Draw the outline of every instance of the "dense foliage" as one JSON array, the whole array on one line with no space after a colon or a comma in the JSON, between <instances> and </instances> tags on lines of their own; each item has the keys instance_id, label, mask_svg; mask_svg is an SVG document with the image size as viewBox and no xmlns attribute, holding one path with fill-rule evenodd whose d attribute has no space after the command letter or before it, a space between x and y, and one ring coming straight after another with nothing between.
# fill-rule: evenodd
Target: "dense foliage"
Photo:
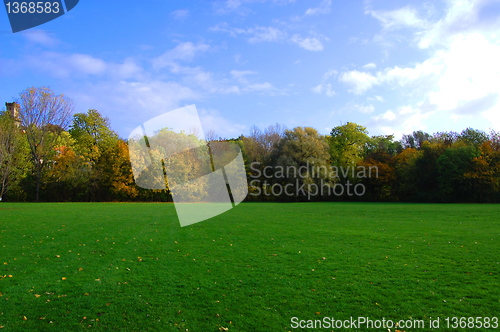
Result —
<instances>
[{"instance_id":1,"label":"dense foliage","mask_svg":"<svg viewBox=\"0 0 500 332\"><path fill-rule=\"evenodd\" d=\"M289 130L280 125L271 126L264 130L253 127L250 135L228 140L220 139L211 141L230 141L240 146L245 162L249 186L247 201L327 201L350 200L382 201L453 202L500 202L500 134L494 131L490 133L468 128L459 133L449 132L430 134L419 130L405 136L398 142L391 136L370 136L366 128L357 124L349 123L332 128L330 135L321 135L312 127L297 127ZM128 143L111 130L109 120L93 109L70 116L71 101L62 95L56 95L47 88L30 88L20 93L18 118L6 111L0 113L0 199L14 201L167 201L172 199L168 189L143 189L136 185L130 162ZM185 174L199 173L187 157L174 165L185 170ZM165 128L153 139L172 141L173 133ZM186 137L175 136L177 141L197 139ZM202 189L192 188L193 195ZM151 151L161 154L165 151Z\"/></svg>"}]
</instances>

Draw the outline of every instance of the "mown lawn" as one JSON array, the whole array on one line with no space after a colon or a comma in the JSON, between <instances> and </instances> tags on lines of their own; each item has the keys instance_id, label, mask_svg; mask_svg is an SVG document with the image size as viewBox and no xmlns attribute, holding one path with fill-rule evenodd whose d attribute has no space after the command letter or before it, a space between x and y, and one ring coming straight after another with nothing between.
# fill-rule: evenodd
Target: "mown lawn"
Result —
<instances>
[{"instance_id":1,"label":"mown lawn","mask_svg":"<svg viewBox=\"0 0 500 332\"><path fill-rule=\"evenodd\" d=\"M180 228L173 204L66 203L54 204L29 204L1 203L0 208L0 325L5 331L75 331L79 330L150 331L292 331L291 318L309 319L363 317L374 319L426 319L440 317L500 317L500 205L371 204L367 203L298 203L294 204L244 203L229 212L207 221Z\"/></svg>"}]
</instances>

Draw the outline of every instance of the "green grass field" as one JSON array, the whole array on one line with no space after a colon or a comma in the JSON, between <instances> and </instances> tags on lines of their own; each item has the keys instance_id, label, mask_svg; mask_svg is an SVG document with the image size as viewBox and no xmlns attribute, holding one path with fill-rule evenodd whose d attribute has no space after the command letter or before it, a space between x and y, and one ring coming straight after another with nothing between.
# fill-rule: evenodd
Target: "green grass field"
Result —
<instances>
[{"instance_id":1,"label":"green grass field","mask_svg":"<svg viewBox=\"0 0 500 332\"><path fill-rule=\"evenodd\" d=\"M309 319L363 317L374 319L426 319L440 317L500 317L500 205L457 205L354 203L244 203L216 218L186 227L179 227L173 204L66 203L54 204L31 204L1 203L0 209L0 326L6 331L69 331L88 330L139 331L292 331L291 318ZM470 331L475 329L445 329L439 330ZM342 331L342 329L319 329L319 331Z\"/></svg>"}]
</instances>

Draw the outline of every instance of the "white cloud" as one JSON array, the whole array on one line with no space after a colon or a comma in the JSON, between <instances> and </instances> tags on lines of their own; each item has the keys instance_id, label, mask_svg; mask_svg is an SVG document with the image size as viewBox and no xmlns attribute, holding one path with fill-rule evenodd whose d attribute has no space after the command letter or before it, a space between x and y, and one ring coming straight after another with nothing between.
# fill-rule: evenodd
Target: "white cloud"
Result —
<instances>
[{"instance_id":1,"label":"white cloud","mask_svg":"<svg viewBox=\"0 0 500 332\"><path fill-rule=\"evenodd\" d=\"M457 35L462 34L467 34L477 32L478 28L481 30L497 31L500 26L498 18L498 14L493 14L492 17L497 17L492 22L491 19L483 19L485 12L490 12L491 8L488 7L499 1L479 0L474 1L470 0L468 1L451 1L447 2L448 6L445 16L422 31L419 31L418 46L421 48L427 48L440 45L447 45ZM493 8L492 13L499 12Z\"/></svg>"},{"instance_id":2,"label":"white cloud","mask_svg":"<svg viewBox=\"0 0 500 332\"><path fill-rule=\"evenodd\" d=\"M276 87L272 84L268 82L263 82L261 83L252 83L245 85L242 86L241 89L244 92L258 92L267 95L275 96L278 95L287 95L287 91Z\"/></svg>"},{"instance_id":3,"label":"white cloud","mask_svg":"<svg viewBox=\"0 0 500 332\"><path fill-rule=\"evenodd\" d=\"M72 87L68 87L68 93L75 102L76 110L83 111L90 108L94 108L100 110L104 115L112 118L113 127L121 128L119 134L124 137L135 127L151 118L180 107L199 99L201 95L192 89L175 82L167 82L156 80L145 80L141 81L127 80L107 80L70 88Z\"/></svg>"},{"instance_id":4,"label":"white cloud","mask_svg":"<svg viewBox=\"0 0 500 332\"><path fill-rule=\"evenodd\" d=\"M378 10L380 11L367 9L365 13L369 14L381 22L383 28L388 30L409 27L415 28L416 27L422 27L426 26L427 22L419 17L418 13L414 7L406 6L401 8L393 10L384 10L386 11Z\"/></svg>"},{"instance_id":5,"label":"white cloud","mask_svg":"<svg viewBox=\"0 0 500 332\"><path fill-rule=\"evenodd\" d=\"M426 60L407 67L394 66L383 69L374 74L354 70L340 74L339 80L347 84L351 87L350 91L355 94L363 94L375 86L395 89L399 95L411 96L412 103L393 111L388 111L372 118L372 125L380 130L383 127L398 132L403 129L409 132L424 126L424 120L428 118L430 114L436 113L437 119L448 118L461 123L466 127L468 117L473 116L498 125L498 111L500 107L500 86L498 82L500 75L500 43L487 38L484 34L474 33L454 36L447 46L443 46L432 53ZM370 99L383 101L383 98L375 96Z\"/></svg>"},{"instance_id":6,"label":"white cloud","mask_svg":"<svg viewBox=\"0 0 500 332\"><path fill-rule=\"evenodd\" d=\"M228 138L234 138L239 136L243 132L247 130L246 126L234 122L229 120L221 115L221 113L215 110L199 109L199 113L200 119L205 135L210 131L213 131L217 137Z\"/></svg>"},{"instance_id":7,"label":"white cloud","mask_svg":"<svg viewBox=\"0 0 500 332\"><path fill-rule=\"evenodd\" d=\"M245 35L249 36L247 40L251 43L269 42L273 42L282 40L286 38L286 33L277 28L268 26L258 26L246 29L229 27L227 23L222 23L210 28L210 30L220 32L224 32L228 33L232 36Z\"/></svg>"},{"instance_id":8,"label":"white cloud","mask_svg":"<svg viewBox=\"0 0 500 332\"><path fill-rule=\"evenodd\" d=\"M354 105L354 109L355 107L360 113L365 114L369 114L374 112L375 111L375 107L374 106L370 104L371 105Z\"/></svg>"},{"instance_id":9,"label":"white cloud","mask_svg":"<svg viewBox=\"0 0 500 332\"><path fill-rule=\"evenodd\" d=\"M83 76L92 75L97 76L106 74L113 75L118 74L112 70L120 67L119 64L108 63L101 59L85 54L81 54L77 53L73 54L68 54L53 52L43 52L38 54L27 56L20 64L21 67L32 69L37 71L41 71L56 77L63 78ZM130 66L131 62L126 65Z\"/></svg>"},{"instance_id":10,"label":"white cloud","mask_svg":"<svg viewBox=\"0 0 500 332\"><path fill-rule=\"evenodd\" d=\"M240 36L248 36L248 42L254 44L265 42L282 42L286 41L297 45L306 50L313 51L322 51L324 48L323 44L319 38L315 37L303 37L298 34L294 34L291 38L286 31L270 26L258 26L250 28L237 28L231 27L226 23L220 23L210 28L210 30L218 32L224 32L234 37ZM328 40L327 36L319 36L324 40Z\"/></svg>"},{"instance_id":11,"label":"white cloud","mask_svg":"<svg viewBox=\"0 0 500 332\"><path fill-rule=\"evenodd\" d=\"M500 24L499 16L500 2L497 0L461 0L459 1L444 1L445 13L442 17L435 19L436 11L432 3L423 3L420 10L411 6L407 6L393 10L372 10L370 5L366 8L365 13L371 15L381 23L383 30L387 31L392 30L397 30L405 28L413 30L415 45L423 49L438 46L445 46L452 42L454 37L458 35L463 35L479 32L490 34L497 34ZM383 42L387 41L385 35L378 35L378 39Z\"/></svg>"},{"instance_id":12,"label":"white cloud","mask_svg":"<svg viewBox=\"0 0 500 332\"><path fill-rule=\"evenodd\" d=\"M336 93L333 88L332 84L328 83L321 83L323 84L319 84L311 89L313 93L322 94L324 93L326 96L331 97L336 95Z\"/></svg>"},{"instance_id":13,"label":"white cloud","mask_svg":"<svg viewBox=\"0 0 500 332\"><path fill-rule=\"evenodd\" d=\"M305 13L304 15L307 16L311 16L323 14L329 14L331 10L331 0L322 0L319 6L314 8L308 8Z\"/></svg>"},{"instance_id":14,"label":"white cloud","mask_svg":"<svg viewBox=\"0 0 500 332\"><path fill-rule=\"evenodd\" d=\"M67 63L74 67L78 70L84 73L93 74L99 74L103 73L106 69L106 62L101 59L96 58L85 54L71 54L67 62Z\"/></svg>"},{"instance_id":15,"label":"white cloud","mask_svg":"<svg viewBox=\"0 0 500 332\"><path fill-rule=\"evenodd\" d=\"M429 95L431 102L444 109L451 109L458 106L460 101L469 101L484 97L491 94L500 94L500 85L498 85L498 80L500 76L500 64L498 60L500 57L500 43L494 43L486 39L484 35L476 34L470 34L466 36L455 37L447 51L438 53L435 57L443 66L443 73L439 78L437 82L437 86Z\"/></svg>"},{"instance_id":16,"label":"white cloud","mask_svg":"<svg viewBox=\"0 0 500 332\"><path fill-rule=\"evenodd\" d=\"M377 120L392 121L396 119L396 114L391 110L389 110L384 113L378 116L377 116L373 118Z\"/></svg>"},{"instance_id":17,"label":"white cloud","mask_svg":"<svg viewBox=\"0 0 500 332\"><path fill-rule=\"evenodd\" d=\"M268 42L269 42L281 40L285 35L283 32L276 28L272 27L258 27L247 30L247 34L248 33L253 35L247 40L251 43Z\"/></svg>"},{"instance_id":18,"label":"white cloud","mask_svg":"<svg viewBox=\"0 0 500 332\"><path fill-rule=\"evenodd\" d=\"M355 70L347 72L345 72L339 76L339 81L349 84L352 88L348 90L358 95L362 94L373 87L375 85L379 84L379 79L376 77L368 73Z\"/></svg>"},{"instance_id":19,"label":"white cloud","mask_svg":"<svg viewBox=\"0 0 500 332\"><path fill-rule=\"evenodd\" d=\"M376 64L374 63L370 63L363 65L362 68L365 69L374 69L376 68Z\"/></svg>"},{"instance_id":20,"label":"white cloud","mask_svg":"<svg viewBox=\"0 0 500 332\"><path fill-rule=\"evenodd\" d=\"M322 82L319 84L311 88L311 91L317 94L323 94L328 97L332 97L336 95L336 93L331 82L329 82L330 79L338 75L338 71L332 69L327 71L322 75Z\"/></svg>"},{"instance_id":21,"label":"white cloud","mask_svg":"<svg viewBox=\"0 0 500 332\"><path fill-rule=\"evenodd\" d=\"M329 78L337 75L338 73L338 71L336 70L329 70L323 74L323 80L325 80L329 79Z\"/></svg>"},{"instance_id":22,"label":"white cloud","mask_svg":"<svg viewBox=\"0 0 500 332\"><path fill-rule=\"evenodd\" d=\"M51 47L56 45L60 43L59 40L52 35L48 32L44 30L35 30L31 29L25 31L21 33L22 36L32 43L41 45L47 47Z\"/></svg>"},{"instance_id":23,"label":"white cloud","mask_svg":"<svg viewBox=\"0 0 500 332\"><path fill-rule=\"evenodd\" d=\"M372 116L367 126L371 128L371 132L388 135L395 135L396 138L401 138L403 134L410 133L417 130L426 130L425 121L432 113L431 111L426 111L424 105L417 105L416 107L410 106L405 106L399 107L396 111L390 110L376 116Z\"/></svg>"},{"instance_id":24,"label":"white cloud","mask_svg":"<svg viewBox=\"0 0 500 332\"><path fill-rule=\"evenodd\" d=\"M246 76L257 74L257 72L248 70L231 70L230 72L231 76L240 81L242 81L242 80L246 82Z\"/></svg>"},{"instance_id":25,"label":"white cloud","mask_svg":"<svg viewBox=\"0 0 500 332\"><path fill-rule=\"evenodd\" d=\"M318 39L313 37L309 38L303 38L298 35L294 35L291 40L292 42L297 44L302 48L306 50L313 51L322 51L323 49L323 44Z\"/></svg>"},{"instance_id":26,"label":"white cloud","mask_svg":"<svg viewBox=\"0 0 500 332\"><path fill-rule=\"evenodd\" d=\"M196 55L202 53L207 52L210 48L209 44L199 43L196 44L192 42L185 42L179 44L174 48L165 52L161 55L157 57L152 60L153 66L158 69L173 65L175 62L173 61L192 61Z\"/></svg>"},{"instance_id":27,"label":"white cloud","mask_svg":"<svg viewBox=\"0 0 500 332\"><path fill-rule=\"evenodd\" d=\"M369 102L370 101L374 101L383 102L386 100L381 96L376 95L378 96L368 97Z\"/></svg>"},{"instance_id":28,"label":"white cloud","mask_svg":"<svg viewBox=\"0 0 500 332\"><path fill-rule=\"evenodd\" d=\"M254 71L246 70L231 70L230 73L231 77L236 80L239 85L237 88L237 93L246 92L257 92L264 93L270 95L282 95L286 94L286 91L278 88L269 82L252 82L246 77L257 75L258 73Z\"/></svg>"},{"instance_id":29,"label":"white cloud","mask_svg":"<svg viewBox=\"0 0 500 332\"><path fill-rule=\"evenodd\" d=\"M500 128L500 118L498 108L497 109L493 109L493 108L481 113L482 116L489 121L490 124L490 128L494 129L498 131L498 128Z\"/></svg>"},{"instance_id":30,"label":"white cloud","mask_svg":"<svg viewBox=\"0 0 500 332\"><path fill-rule=\"evenodd\" d=\"M90 75L103 78L120 80L132 78L136 79L141 78L144 72L143 68L132 58L126 58L122 63L107 62L102 59L86 54L67 54L52 52L48 52L34 57L30 57L26 64L37 70L41 70L53 76L64 78L84 77Z\"/></svg>"}]
</instances>

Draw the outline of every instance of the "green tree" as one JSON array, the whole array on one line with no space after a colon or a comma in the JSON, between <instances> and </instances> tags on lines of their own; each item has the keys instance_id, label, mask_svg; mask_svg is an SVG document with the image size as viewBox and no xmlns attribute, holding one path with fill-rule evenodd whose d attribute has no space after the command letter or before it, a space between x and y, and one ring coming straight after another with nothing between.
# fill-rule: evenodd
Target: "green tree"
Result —
<instances>
[{"instance_id":1,"label":"green tree","mask_svg":"<svg viewBox=\"0 0 500 332\"><path fill-rule=\"evenodd\" d=\"M366 128L355 123L348 122L344 125L338 126L333 128L328 139L330 150L331 160L334 165L343 167L350 166L354 166L363 159L367 146L370 141Z\"/></svg>"},{"instance_id":2,"label":"green tree","mask_svg":"<svg viewBox=\"0 0 500 332\"><path fill-rule=\"evenodd\" d=\"M102 116L96 109L91 109L86 113L80 113L74 114L72 126L69 132L76 143L75 144L76 151L87 160L93 163L97 163L102 153L107 149L114 145L118 139L118 135L110 129L109 119Z\"/></svg>"},{"instance_id":3,"label":"green tree","mask_svg":"<svg viewBox=\"0 0 500 332\"><path fill-rule=\"evenodd\" d=\"M366 150L365 154L368 156L380 153L389 155L394 156L402 151L402 143L398 141L394 141L394 135L381 135L377 136L372 136L366 145Z\"/></svg>"},{"instance_id":4,"label":"green tree","mask_svg":"<svg viewBox=\"0 0 500 332\"><path fill-rule=\"evenodd\" d=\"M445 150L445 152L436 160L437 178L439 185L439 190L441 199L447 202L468 201L470 198L470 194L465 185L465 174L472 170L473 159L480 157L480 153L478 149L472 146L464 146L459 144Z\"/></svg>"},{"instance_id":5,"label":"green tree","mask_svg":"<svg viewBox=\"0 0 500 332\"><path fill-rule=\"evenodd\" d=\"M414 199L418 201L438 202L442 199L439 192L438 173L436 163L438 159L446 149L446 146L442 144L434 142L426 141L422 143L421 150L422 154L415 161L415 169L414 176L416 188L415 190Z\"/></svg>"},{"instance_id":6,"label":"green tree","mask_svg":"<svg viewBox=\"0 0 500 332\"><path fill-rule=\"evenodd\" d=\"M481 146L481 145L489 140L488 133L487 135L484 131L478 130L472 128L468 128L464 130L463 130L459 136L458 139L466 143L467 144L477 147Z\"/></svg>"},{"instance_id":7,"label":"green tree","mask_svg":"<svg viewBox=\"0 0 500 332\"><path fill-rule=\"evenodd\" d=\"M28 150L26 139L14 118L7 112L0 112L0 202L3 198L14 185L18 183L21 178L25 176L28 169Z\"/></svg>"},{"instance_id":8,"label":"green tree","mask_svg":"<svg viewBox=\"0 0 500 332\"><path fill-rule=\"evenodd\" d=\"M402 144L404 148L411 148L420 149L423 145L423 143L430 140L432 136L429 134L422 131L415 131L410 135L403 135Z\"/></svg>"},{"instance_id":9,"label":"green tree","mask_svg":"<svg viewBox=\"0 0 500 332\"><path fill-rule=\"evenodd\" d=\"M84 113L78 113L73 116L73 122L69 131L71 136L74 141L74 147L75 153L83 158L83 162L81 165L81 172L88 175L87 180L82 193L86 200L105 200L112 197L110 184L112 180L108 178L113 173L110 169L110 165L114 165L114 161L110 160L110 156L117 155L116 151L119 139L118 136L110 127L109 119L105 118L96 109L91 109Z\"/></svg>"}]
</instances>

